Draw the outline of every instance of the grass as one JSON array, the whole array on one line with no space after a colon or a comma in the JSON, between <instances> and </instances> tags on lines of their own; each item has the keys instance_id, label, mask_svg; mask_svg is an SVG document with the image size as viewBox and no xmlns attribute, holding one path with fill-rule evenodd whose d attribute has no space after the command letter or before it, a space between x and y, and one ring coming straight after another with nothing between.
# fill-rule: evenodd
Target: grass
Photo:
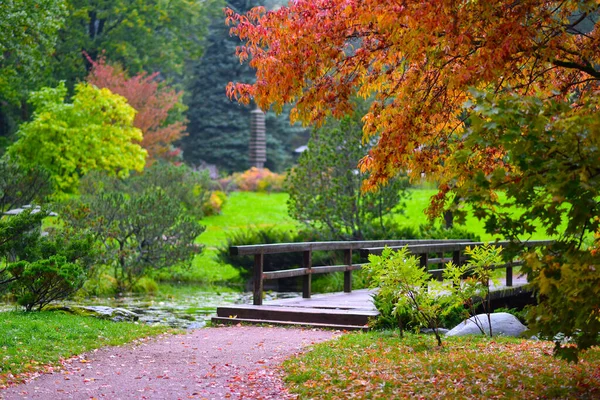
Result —
<instances>
[{"instance_id":1,"label":"grass","mask_svg":"<svg viewBox=\"0 0 600 400\"><path fill-rule=\"evenodd\" d=\"M406 207L402 213L399 213L393 218L401 224L418 226L429 222L424 212L428 206L430 198L438 192L434 189L410 189L410 198L406 203ZM480 236L482 241L494 241L495 239L504 240L504 238L496 235L486 233L483 221L478 220L477 218L469 214L466 219L465 224L469 231ZM530 237L523 237L522 240L543 240L548 238L544 231L538 228L537 232ZM498 195L502 198L504 194L501 193ZM518 212L515 208L514 213Z\"/></svg>"},{"instance_id":2,"label":"grass","mask_svg":"<svg viewBox=\"0 0 600 400\"><path fill-rule=\"evenodd\" d=\"M202 224L206 225L206 229L196 241L206 246L202 254L194 259L191 271L182 272L179 280L207 284L227 282L240 282L239 272L231 266L221 264L214 259L217 247L226 241L227 234L236 230L251 227L266 227L275 226L281 229L295 230L299 225L287 213L288 193L273 193L233 192L229 196L221 214L207 217L202 220Z\"/></svg>"},{"instance_id":3,"label":"grass","mask_svg":"<svg viewBox=\"0 0 600 400\"><path fill-rule=\"evenodd\" d=\"M437 348L433 336L406 334L401 338L397 332L371 332L345 335L333 341L316 345L311 351L286 361L283 366L289 388L301 398L335 399L356 398L374 399L405 398L515 398L524 399L547 398L598 398L600 394L600 349L596 348L589 350L577 365L552 357L553 343L509 338L488 338L473 336L458 338L447 338L444 347Z\"/></svg>"},{"instance_id":4,"label":"grass","mask_svg":"<svg viewBox=\"0 0 600 400\"><path fill-rule=\"evenodd\" d=\"M35 372L50 371L59 364L60 360L98 348L111 345L120 345L138 339L167 332L169 327L119 322L120 323L89 317L71 315L58 312L36 312L32 313L16 312L0 312L0 388L8 384L18 382Z\"/></svg>"}]
</instances>

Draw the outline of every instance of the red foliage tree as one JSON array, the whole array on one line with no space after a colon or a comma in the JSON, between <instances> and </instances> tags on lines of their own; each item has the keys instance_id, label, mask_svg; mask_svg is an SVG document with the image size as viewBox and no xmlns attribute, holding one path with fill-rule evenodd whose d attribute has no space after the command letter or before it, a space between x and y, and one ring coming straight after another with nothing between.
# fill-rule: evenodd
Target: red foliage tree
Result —
<instances>
[{"instance_id":1,"label":"red foliage tree","mask_svg":"<svg viewBox=\"0 0 600 400\"><path fill-rule=\"evenodd\" d=\"M242 16L227 8L227 22L233 25L231 32L244 42L237 50L241 61L249 60L250 66L257 70L255 84L231 83L228 88L229 96L245 103L252 99L264 110L272 106L279 111L285 103L295 104L291 120L320 124L329 114L338 117L351 113L353 96L374 97L371 109L364 119L364 140L377 136L378 143L362 161L362 167L371 171L367 187L372 188L402 170L409 171L417 181L423 172L443 182L448 171L449 143L463 141L464 104L472 98L470 87L497 93L510 91L523 95L539 95L545 98L567 98L574 93L584 96L598 90L600 79L600 31L595 24L599 7L597 0L576 1L524 0L465 1L445 0L415 1L369 0L298 0L273 12L257 7ZM495 154L482 154L479 168L492 166Z\"/></svg>"},{"instance_id":2,"label":"red foliage tree","mask_svg":"<svg viewBox=\"0 0 600 400\"><path fill-rule=\"evenodd\" d=\"M100 88L107 88L113 92L126 98L129 104L138 111L133 124L143 132L143 138L141 146L148 151L147 165L150 165L158 159L165 159L172 160L177 158L180 153L180 149L173 149L173 143L180 139L185 133L186 128L185 121L169 121L170 112L181 106L182 93L159 83L156 79L159 73L148 74L144 73L131 77L120 67L107 64L105 58L101 57L95 61L88 57L92 65L87 81Z\"/></svg>"}]
</instances>

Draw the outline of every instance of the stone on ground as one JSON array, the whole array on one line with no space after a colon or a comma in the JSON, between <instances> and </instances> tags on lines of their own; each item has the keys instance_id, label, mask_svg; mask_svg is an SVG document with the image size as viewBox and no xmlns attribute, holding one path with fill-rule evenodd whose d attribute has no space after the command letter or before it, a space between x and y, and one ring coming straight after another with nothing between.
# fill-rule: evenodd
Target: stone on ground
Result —
<instances>
[{"instance_id":1,"label":"stone on ground","mask_svg":"<svg viewBox=\"0 0 600 400\"><path fill-rule=\"evenodd\" d=\"M491 313L492 334L505 336L518 337L527 330L527 327L522 324L514 315L502 312L502 313ZM474 321L476 317L488 336L489 334L489 326L487 314L479 314L466 320L465 320L445 334L449 336L482 335L481 331Z\"/></svg>"}]
</instances>

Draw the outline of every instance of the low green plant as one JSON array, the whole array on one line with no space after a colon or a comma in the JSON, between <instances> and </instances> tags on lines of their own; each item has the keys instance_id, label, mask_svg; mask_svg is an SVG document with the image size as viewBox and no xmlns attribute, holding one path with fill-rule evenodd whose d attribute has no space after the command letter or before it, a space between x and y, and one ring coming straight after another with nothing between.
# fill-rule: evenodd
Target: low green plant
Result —
<instances>
[{"instance_id":1,"label":"low green plant","mask_svg":"<svg viewBox=\"0 0 600 400\"><path fill-rule=\"evenodd\" d=\"M443 275L444 279L448 280L451 284L448 288L452 293L455 298L463 304L469 312L472 321L484 335L488 332L491 338L493 334L491 319L492 308L491 310L490 286L492 281L492 277L495 267L503 262L501 247L487 243L482 245L473 247L466 247L464 252L469 258L467 264L458 266L450 262L446 264ZM488 328L487 332L482 322L476 316L476 309L480 304L487 316Z\"/></svg>"},{"instance_id":2,"label":"low green plant","mask_svg":"<svg viewBox=\"0 0 600 400\"><path fill-rule=\"evenodd\" d=\"M132 292L136 293L155 294L159 291L159 287L155 280L149 277L145 276L138 280L132 288Z\"/></svg>"},{"instance_id":3,"label":"low green plant","mask_svg":"<svg viewBox=\"0 0 600 400\"><path fill-rule=\"evenodd\" d=\"M24 261L20 261L9 265L8 270L16 279L12 286L13 292L16 296L18 304L24 306L27 311L32 311L36 306L39 311L46 305L53 301L65 298L76 292L83 284L85 280L85 274L83 269L78 264L68 262L65 256L54 255L48 258L32 262Z\"/></svg>"},{"instance_id":4,"label":"low green plant","mask_svg":"<svg viewBox=\"0 0 600 400\"><path fill-rule=\"evenodd\" d=\"M410 320L420 327L432 329L439 347L443 345L439 329L442 327L442 315L447 312L454 301L454 297L442 291L440 286L427 271L420 266L418 257L409 253L407 245L405 247L396 251L386 247L380 255L369 255L369 265L364 267L369 277L371 287L379 290L378 296L393 303L392 316L397 318L400 328L404 329L401 316L410 315Z\"/></svg>"}]
</instances>

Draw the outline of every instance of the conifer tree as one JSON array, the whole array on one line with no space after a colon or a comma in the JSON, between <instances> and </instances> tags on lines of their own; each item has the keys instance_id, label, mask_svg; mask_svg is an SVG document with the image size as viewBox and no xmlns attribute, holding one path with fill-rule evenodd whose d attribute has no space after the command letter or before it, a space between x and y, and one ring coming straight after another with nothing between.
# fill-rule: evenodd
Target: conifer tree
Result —
<instances>
[{"instance_id":1,"label":"conifer tree","mask_svg":"<svg viewBox=\"0 0 600 400\"><path fill-rule=\"evenodd\" d=\"M230 81L254 81L254 71L245 64L241 64L235 54L236 48L240 43L238 38L230 36L229 27L224 23L224 16L214 19L210 27L204 55L192 68L191 76L192 81L188 83L186 103L189 107L188 114L188 136L183 138L182 143L185 159L188 163L197 165L203 161L217 165L220 170L229 172L249 169L248 150L251 106L242 105L227 98L225 88ZM277 116L270 111L267 115L267 162L265 167L279 172L289 166L294 146L304 143L297 136L303 134L306 142L308 135L304 129L290 126L288 113ZM265 1L255 0L228 0L227 6L240 12L245 12L255 6L264 5Z\"/></svg>"}]
</instances>

